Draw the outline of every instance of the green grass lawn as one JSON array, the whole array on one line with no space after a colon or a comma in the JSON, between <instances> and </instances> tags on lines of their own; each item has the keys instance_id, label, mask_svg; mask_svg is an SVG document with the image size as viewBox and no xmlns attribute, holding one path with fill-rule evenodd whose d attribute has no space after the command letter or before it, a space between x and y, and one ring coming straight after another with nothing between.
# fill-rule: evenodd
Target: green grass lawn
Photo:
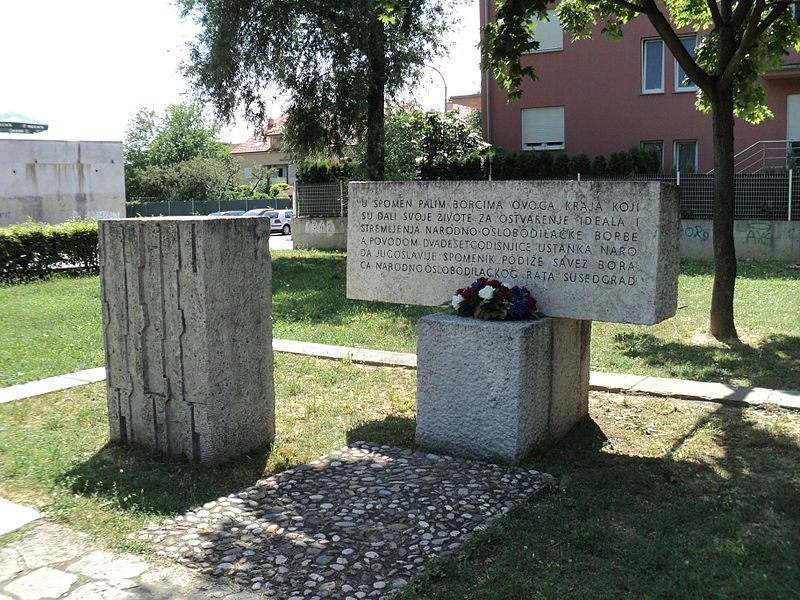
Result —
<instances>
[{"instance_id":1,"label":"green grass lawn","mask_svg":"<svg viewBox=\"0 0 800 600\"><path fill-rule=\"evenodd\" d=\"M786 264L766 261L740 261L736 297L736 319L743 344L727 345L705 336L714 270L709 261L683 261L679 283L679 308L677 316L652 327L595 322L593 329L592 370L693 379L800 391L800 297L800 271L789 269ZM274 337L305 341L407 352L415 352L417 319L438 309L351 300L345 298L345 254L333 252L290 251L273 253L273 299ZM103 361L98 279L94 277L58 278L45 282L0 288L0 387L101 365Z\"/></svg>"},{"instance_id":2,"label":"green grass lawn","mask_svg":"<svg viewBox=\"0 0 800 600\"><path fill-rule=\"evenodd\" d=\"M548 490L477 536L457 554L437 561L401 595L401 600L509 600L786 599L795 597L800 585L800 414L771 407L745 409L644 397L592 393L589 419L557 446L530 458L524 466L555 474L558 479ZM79 387L28 400L0 405L0 497L35 506L53 519L89 532L114 549L149 550L128 537L148 523L169 517L224 494L243 489L261 477L290 468L357 440L413 447L415 372L362 366L342 362L278 354L275 362L277 439L274 445L222 466L208 467L107 443L105 391L101 384Z\"/></svg>"}]
</instances>

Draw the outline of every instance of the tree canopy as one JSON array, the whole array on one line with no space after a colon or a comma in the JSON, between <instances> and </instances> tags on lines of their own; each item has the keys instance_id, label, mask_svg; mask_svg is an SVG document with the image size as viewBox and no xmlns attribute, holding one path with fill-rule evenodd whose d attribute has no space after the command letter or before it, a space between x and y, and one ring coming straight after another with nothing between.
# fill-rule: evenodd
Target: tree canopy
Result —
<instances>
[{"instance_id":1,"label":"tree canopy","mask_svg":"<svg viewBox=\"0 0 800 600\"><path fill-rule=\"evenodd\" d=\"M126 164L137 167L148 165L168 166L195 158L223 158L229 154L228 146L218 140L220 126L205 117L201 103L169 104L160 118L154 110L141 108L130 120L123 145Z\"/></svg>"},{"instance_id":2,"label":"tree canopy","mask_svg":"<svg viewBox=\"0 0 800 600\"><path fill-rule=\"evenodd\" d=\"M420 75L423 64L442 51L440 38L448 22L446 6L455 0L368 0L354 0L344 3L334 0L243 0L236 2L220 2L213 0L180 0L184 16L194 19L202 30L193 46L185 72L202 98L210 100L222 119L231 120L238 109L252 123L260 127L268 117L268 91L289 95L288 116L284 129L288 144L299 155L308 155L316 152L341 153L345 147L362 138L366 140L369 176L374 179L383 178L384 102Z\"/></svg>"},{"instance_id":3,"label":"tree canopy","mask_svg":"<svg viewBox=\"0 0 800 600\"><path fill-rule=\"evenodd\" d=\"M227 145L218 140L219 126L204 116L202 106L198 103L169 105L160 118L154 110L142 108L131 118L124 142L126 193L127 198L153 197L163 201L216 200L230 183L236 171Z\"/></svg>"},{"instance_id":4,"label":"tree canopy","mask_svg":"<svg viewBox=\"0 0 800 600\"><path fill-rule=\"evenodd\" d=\"M697 107L712 114L715 170L714 237L715 275L710 314L710 333L719 338L737 338L733 309L736 263L733 235L734 207L734 114L755 123L771 115L758 76L780 66L788 48L800 49L800 33L793 11L793 2L781 0L665 0L562 0L557 9L560 21L575 38L590 37L598 24L606 37L617 38L623 35L625 24L640 14L647 18L688 76L698 87ZM546 20L548 3L544 0L507 0L498 3L495 21L486 25L482 42L484 68L490 68L501 86L514 98L520 97L522 80L527 77L536 79L535 69L521 60L522 53L539 48L533 37L533 19ZM689 26L700 34L693 54L684 47L676 31Z\"/></svg>"}]
</instances>

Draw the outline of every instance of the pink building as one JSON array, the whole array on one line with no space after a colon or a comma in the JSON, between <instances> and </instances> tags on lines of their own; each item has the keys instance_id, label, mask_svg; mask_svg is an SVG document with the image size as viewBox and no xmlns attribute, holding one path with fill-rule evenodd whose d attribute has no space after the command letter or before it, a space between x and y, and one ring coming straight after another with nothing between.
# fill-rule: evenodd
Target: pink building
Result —
<instances>
[{"instance_id":1,"label":"pink building","mask_svg":"<svg viewBox=\"0 0 800 600\"><path fill-rule=\"evenodd\" d=\"M640 17L625 26L623 40L610 42L599 33L592 39L571 43L561 29L554 11L549 11L551 21L537 25L536 39L540 41L540 49L523 57L523 63L534 66L539 81L524 81L522 99L508 103L506 93L484 72L482 82L482 113L486 140L511 152L553 150L571 154L586 153L591 158L639 146L659 151L665 171L678 167L683 171L707 172L713 168L712 128L710 115L699 112L694 106L696 91L645 17ZM735 132L737 153L755 144L758 151L763 147L759 142L773 140L800 140L800 54L793 52L786 56L784 67L763 77L769 105L775 116L755 126L737 118ZM494 2L483 0L481 4L481 24L494 15ZM686 48L693 48L697 36L687 28L682 37ZM785 160L786 144L778 144L778 151Z\"/></svg>"}]
</instances>

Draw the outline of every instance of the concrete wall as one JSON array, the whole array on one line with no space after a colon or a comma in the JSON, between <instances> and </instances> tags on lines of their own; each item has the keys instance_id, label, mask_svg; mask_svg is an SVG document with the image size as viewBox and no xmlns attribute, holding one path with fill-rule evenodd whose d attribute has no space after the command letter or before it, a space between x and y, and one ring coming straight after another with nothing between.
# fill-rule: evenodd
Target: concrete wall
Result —
<instances>
[{"instance_id":1,"label":"concrete wall","mask_svg":"<svg viewBox=\"0 0 800 600\"><path fill-rule=\"evenodd\" d=\"M774 221L740 220L735 222L734 234L737 258L744 259L767 259L800 262L800 221ZM698 259L713 259L713 224L711 220L683 219L681 223L680 236L680 252L682 257Z\"/></svg>"},{"instance_id":2,"label":"concrete wall","mask_svg":"<svg viewBox=\"0 0 800 600\"><path fill-rule=\"evenodd\" d=\"M125 216L124 166L121 142L78 142L10 139L0 141L0 227L24 222L30 218L36 222L59 223L72 218L119 218Z\"/></svg>"},{"instance_id":3,"label":"concrete wall","mask_svg":"<svg viewBox=\"0 0 800 600\"><path fill-rule=\"evenodd\" d=\"M293 248L298 249L328 249L347 250L347 217L294 217L292 223Z\"/></svg>"}]
</instances>

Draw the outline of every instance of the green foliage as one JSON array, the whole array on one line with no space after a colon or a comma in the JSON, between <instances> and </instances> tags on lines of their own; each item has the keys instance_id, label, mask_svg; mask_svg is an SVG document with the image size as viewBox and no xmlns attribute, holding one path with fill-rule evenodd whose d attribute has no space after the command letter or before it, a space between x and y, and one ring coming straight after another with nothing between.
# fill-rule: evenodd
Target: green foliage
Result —
<instances>
[{"instance_id":1,"label":"green foliage","mask_svg":"<svg viewBox=\"0 0 800 600\"><path fill-rule=\"evenodd\" d=\"M199 202L217 200L222 196L227 194L228 188L238 170L229 159L195 157L191 159L168 165L148 165L140 167L125 165L127 198L155 198L159 201L192 201ZM238 190L233 195L240 194Z\"/></svg>"},{"instance_id":2,"label":"green foliage","mask_svg":"<svg viewBox=\"0 0 800 600\"><path fill-rule=\"evenodd\" d=\"M568 156L564 153L558 153L553 160L552 173L552 177L565 178L570 177L570 161Z\"/></svg>"},{"instance_id":3,"label":"green foliage","mask_svg":"<svg viewBox=\"0 0 800 600\"><path fill-rule=\"evenodd\" d=\"M337 181L345 181L350 180L355 168L353 164L349 162L341 162L320 160L318 161L301 163L297 169L297 181L301 183L325 183Z\"/></svg>"},{"instance_id":4,"label":"green foliage","mask_svg":"<svg viewBox=\"0 0 800 600\"><path fill-rule=\"evenodd\" d=\"M196 103L168 105L164 114L160 119L154 111L144 108L140 109L130 120L123 146L126 164L136 167L156 165L167 166L196 158L209 158L224 159L230 154L226 144L218 141L220 126L204 118L202 104Z\"/></svg>"},{"instance_id":5,"label":"green foliage","mask_svg":"<svg viewBox=\"0 0 800 600\"><path fill-rule=\"evenodd\" d=\"M287 197L285 191L291 188L291 186L283 182L279 182L270 186L268 195L270 198Z\"/></svg>"},{"instance_id":6,"label":"green foliage","mask_svg":"<svg viewBox=\"0 0 800 600\"><path fill-rule=\"evenodd\" d=\"M579 174L591 174L591 163L588 156L584 153L574 155L569 158L569 168L570 176L575 176Z\"/></svg>"},{"instance_id":7,"label":"green foliage","mask_svg":"<svg viewBox=\"0 0 800 600\"><path fill-rule=\"evenodd\" d=\"M434 110L423 110L416 104L404 107L396 107L388 113L386 121L386 179L393 180L426 179L484 179L488 173L487 159L490 154L490 148L482 139L479 123L472 119L461 119L454 110L445 114Z\"/></svg>"},{"instance_id":8,"label":"green foliage","mask_svg":"<svg viewBox=\"0 0 800 600\"><path fill-rule=\"evenodd\" d=\"M288 95L288 118L284 128L286 140L302 159L320 152L340 154L355 140L365 140L372 150L366 157L371 166L382 173L384 102L419 77L423 64L441 51L440 37L449 19L448 0L393 0L390 8L384 0L355 0L344 5L334 0L311 0L307 2L286 2L282 0L244 0L236 3L211 0L180 0L184 15L198 23L201 33L192 48L186 73L199 93L211 100L220 116L229 120L240 108L246 118L258 126L265 122L270 108L263 90L271 86Z\"/></svg>"},{"instance_id":9,"label":"green foliage","mask_svg":"<svg viewBox=\"0 0 800 600\"><path fill-rule=\"evenodd\" d=\"M95 270L98 265L98 242L97 225L94 221L74 220L57 225L41 224L29 222L0 229L0 282L6 283L37 279L47 277L58 264L65 263L80 266L88 270Z\"/></svg>"},{"instance_id":10,"label":"green foliage","mask_svg":"<svg viewBox=\"0 0 800 600\"><path fill-rule=\"evenodd\" d=\"M126 194L127 198L153 197L161 201L215 200L230 183L236 170L227 145L218 141L219 126L207 120L199 103L169 105L160 119L154 111L144 108L139 110L130 121L124 144Z\"/></svg>"},{"instance_id":11,"label":"green foliage","mask_svg":"<svg viewBox=\"0 0 800 600\"><path fill-rule=\"evenodd\" d=\"M597 155L592 162L591 167L591 174L594 176L601 176L607 174L608 170L608 165L605 156L601 155Z\"/></svg>"}]
</instances>

